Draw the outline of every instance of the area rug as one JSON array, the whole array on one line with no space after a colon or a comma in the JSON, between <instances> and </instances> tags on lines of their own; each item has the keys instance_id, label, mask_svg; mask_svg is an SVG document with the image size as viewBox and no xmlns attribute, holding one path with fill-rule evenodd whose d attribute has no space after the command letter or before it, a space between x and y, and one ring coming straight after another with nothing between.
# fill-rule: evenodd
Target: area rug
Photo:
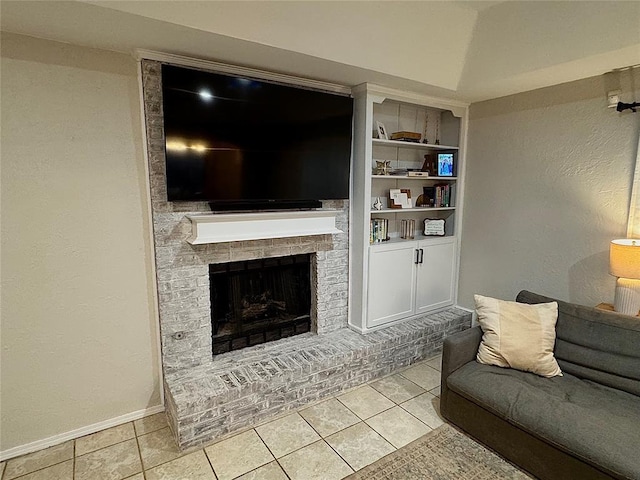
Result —
<instances>
[{"instance_id":1,"label":"area rug","mask_svg":"<svg viewBox=\"0 0 640 480\"><path fill-rule=\"evenodd\" d=\"M472 439L449 425L445 424L435 430L349 476L346 480L446 480L459 479L470 480L529 479L533 478Z\"/></svg>"}]
</instances>

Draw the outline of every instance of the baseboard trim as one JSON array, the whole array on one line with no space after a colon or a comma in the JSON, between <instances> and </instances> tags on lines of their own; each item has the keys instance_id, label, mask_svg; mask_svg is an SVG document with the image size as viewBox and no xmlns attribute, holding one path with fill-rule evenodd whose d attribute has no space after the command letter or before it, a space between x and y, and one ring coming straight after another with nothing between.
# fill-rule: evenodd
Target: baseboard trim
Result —
<instances>
[{"instance_id":1,"label":"baseboard trim","mask_svg":"<svg viewBox=\"0 0 640 480\"><path fill-rule=\"evenodd\" d=\"M104 429L116 426L164 411L165 409L164 405L160 405L136 411L117 417L93 424L77 429L23 445L11 448L0 452L0 461L4 461L18 456L30 453L90 434L95 433Z\"/></svg>"}]
</instances>

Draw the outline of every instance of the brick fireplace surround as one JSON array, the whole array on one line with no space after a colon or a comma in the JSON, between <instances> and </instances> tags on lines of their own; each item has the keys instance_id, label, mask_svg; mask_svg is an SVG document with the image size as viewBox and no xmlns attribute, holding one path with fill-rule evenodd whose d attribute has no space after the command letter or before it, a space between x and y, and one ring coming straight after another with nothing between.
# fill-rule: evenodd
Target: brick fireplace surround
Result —
<instances>
[{"instance_id":1,"label":"brick fireplace surround","mask_svg":"<svg viewBox=\"0 0 640 480\"><path fill-rule=\"evenodd\" d=\"M144 101L159 304L165 401L170 425L181 449L202 445L286 411L365 383L438 352L444 336L469 327L472 316L467 312L453 308L364 335L349 329L347 323L349 285L348 280L349 216L348 201L323 202L323 209L338 210L336 226L344 233L198 245L186 243L192 226L186 215L211 212L205 202L171 203L166 201L166 190L161 81L161 63L144 59L142 63ZM209 289L209 264L300 254L311 253L311 312L312 332L212 357L212 346Z\"/></svg>"}]
</instances>

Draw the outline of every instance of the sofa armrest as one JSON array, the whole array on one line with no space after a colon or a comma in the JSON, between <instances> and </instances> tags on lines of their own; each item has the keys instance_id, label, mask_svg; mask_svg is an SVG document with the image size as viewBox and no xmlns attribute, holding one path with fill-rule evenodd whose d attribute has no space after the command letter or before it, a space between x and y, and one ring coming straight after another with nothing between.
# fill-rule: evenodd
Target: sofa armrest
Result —
<instances>
[{"instance_id":1,"label":"sofa armrest","mask_svg":"<svg viewBox=\"0 0 640 480\"><path fill-rule=\"evenodd\" d=\"M482 337L482 332L481 327L477 326L452 335L444 339L442 356L441 377L441 397L440 407L443 415L447 418L447 407L448 393L447 380L448 376L467 363L475 360Z\"/></svg>"}]
</instances>

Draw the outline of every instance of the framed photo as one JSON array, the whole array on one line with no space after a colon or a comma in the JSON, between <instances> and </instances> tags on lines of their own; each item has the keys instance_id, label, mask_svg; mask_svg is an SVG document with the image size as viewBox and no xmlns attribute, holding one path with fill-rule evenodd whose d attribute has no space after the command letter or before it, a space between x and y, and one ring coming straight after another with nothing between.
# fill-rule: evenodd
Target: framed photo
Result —
<instances>
[{"instance_id":1,"label":"framed photo","mask_svg":"<svg viewBox=\"0 0 640 480\"><path fill-rule=\"evenodd\" d=\"M437 175L441 177L445 177L454 176L455 164L455 154L450 152L448 153L437 153Z\"/></svg>"},{"instance_id":2,"label":"framed photo","mask_svg":"<svg viewBox=\"0 0 640 480\"><path fill-rule=\"evenodd\" d=\"M410 189L390 189L389 194L390 202L388 207L394 209L407 208L412 208L411 199L411 193Z\"/></svg>"},{"instance_id":3,"label":"framed photo","mask_svg":"<svg viewBox=\"0 0 640 480\"><path fill-rule=\"evenodd\" d=\"M379 139L388 140L388 136L387 131L383 123L376 121L377 130L378 136Z\"/></svg>"},{"instance_id":4,"label":"framed photo","mask_svg":"<svg viewBox=\"0 0 640 480\"><path fill-rule=\"evenodd\" d=\"M445 236L445 219L424 219L424 236Z\"/></svg>"}]
</instances>

